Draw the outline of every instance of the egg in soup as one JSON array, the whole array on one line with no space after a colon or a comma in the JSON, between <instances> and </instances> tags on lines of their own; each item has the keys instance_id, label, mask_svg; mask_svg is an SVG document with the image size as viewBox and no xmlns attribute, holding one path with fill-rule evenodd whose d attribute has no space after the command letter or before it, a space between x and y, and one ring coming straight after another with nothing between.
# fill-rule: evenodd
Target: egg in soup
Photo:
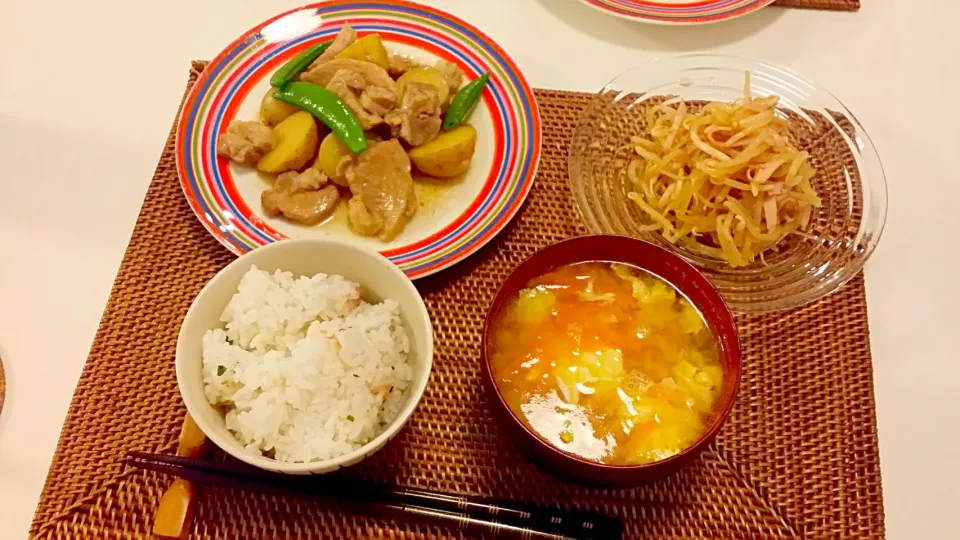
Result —
<instances>
[{"instance_id":1,"label":"egg in soup","mask_svg":"<svg viewBox=\"0 0 960 540\"><path fill-rule=\"evenodd\" d=\"M613 465L631 465L655 462L674 455L695 443L709 427L724 378L714 337L698 310L669 283L638 268L617 263L591 262L567 265L534 279L495 316L491 366L497 387L516 416L533 431L554 446L585 459Z\"/></svg>"}]
</instances>

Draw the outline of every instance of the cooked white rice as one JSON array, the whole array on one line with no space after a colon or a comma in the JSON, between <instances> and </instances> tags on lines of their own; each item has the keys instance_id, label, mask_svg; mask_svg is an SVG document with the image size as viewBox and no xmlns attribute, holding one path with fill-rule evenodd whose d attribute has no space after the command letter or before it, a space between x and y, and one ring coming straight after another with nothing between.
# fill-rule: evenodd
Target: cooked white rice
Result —
<instances>
[{"instance_id":1,"label":"cooked white rice","mask_svg":"<svg viewBox=\"0 0 960 540\"><path fill-rule=\"evenodd\" d=\"M400 317L398 304L390 299L374 306L360 300L360 285L333 274L295 278L288 272L267 273L254 267L244 275L238 289L221 316L224 328L207 331L203 339L203 377L206 396L211 405L224 407L226 426L249 452L271 456L284 462L307 462L333 458L358 449L381 432L396 417L403 404L413 373L408 361L409 339Z\"/></svg>"}]
</instances>

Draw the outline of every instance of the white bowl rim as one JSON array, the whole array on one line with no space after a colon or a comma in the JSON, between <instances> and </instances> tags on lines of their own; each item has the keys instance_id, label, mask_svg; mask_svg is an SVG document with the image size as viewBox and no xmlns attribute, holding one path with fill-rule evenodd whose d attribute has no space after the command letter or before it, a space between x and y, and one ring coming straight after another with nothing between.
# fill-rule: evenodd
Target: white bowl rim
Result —
<instances>
[{"instance_id":1,"label":"white bowl rim","mask_svg":"<svg viewBox=\"0 0 960 540\"><path fill-rule=\"evenodd\" d=\"M178 390L188 412L204 434L222 450L235 458L262 469L295 474L329 472L357 463L382 447L399 432L410 418L423 397L432 372L434 348L433 328L424 300L410 278L392 262L381 254L335 238L304 238L300 239L286 239L262 246L243 255L232 261L207 282L195 298L183 319L177 340L175 363ZM233 267L254 264L258 253L279 249L291 249L291 243L319 246L336 245L351 250L359 251L378 260L389 269L418 300L417 307L426 327L426 337L425 350L421 354L427 363L425 375L411 388L407 403L390 425L373 439L356 450L331 459L301 463L284 462L232 448L232 443L239 444L236 440L228 441L200 415L194 413L202 405L184 391L185 381L190 375L184 372L181 360L185 326L198 305L215 284ZM205 397L201 396L204 406L210 406Z\"/></svg>"}]
</instances>

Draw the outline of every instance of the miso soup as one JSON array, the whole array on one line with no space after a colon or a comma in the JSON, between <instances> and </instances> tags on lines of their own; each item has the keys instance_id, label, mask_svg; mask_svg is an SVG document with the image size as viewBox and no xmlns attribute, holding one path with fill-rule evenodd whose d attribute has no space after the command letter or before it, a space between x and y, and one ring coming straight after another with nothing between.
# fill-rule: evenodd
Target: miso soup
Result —
<instances>
[{"instance_id":1,"label":"miso soup","mask_svg":"<svg viewBox=\"0 0 960 540\"><path fill-rule=\"evenodd\" d=\"M612 465L630 465L654 462L671 456L694 444L708 428L725 378L714 337L698 310L669 283L638 268L617 263L589 262L565 266L534 279L500 311L495 321L491 366L496 383L515 415L548 443L583 458Z\"/></svg>"}]
</instances>

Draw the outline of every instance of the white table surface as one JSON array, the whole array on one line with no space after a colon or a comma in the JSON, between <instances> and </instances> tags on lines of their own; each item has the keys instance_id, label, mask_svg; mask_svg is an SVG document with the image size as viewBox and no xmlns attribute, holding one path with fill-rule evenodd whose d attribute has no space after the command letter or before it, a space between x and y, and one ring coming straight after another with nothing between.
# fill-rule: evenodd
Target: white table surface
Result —
<instances>
[{"instance_id":1,"label":"white table surface","mask_svg":"<svg viewBox=\"0 0 960 540\"><path fill-rule=\"evenodd\" d=\"M890 538L960 539L960 430L956 325L960 255L952 240L960 226L960 135L960 108L957 104L960 2L867 0L859 14L768 8L728 23L678 29L636 24L597 12L573 0L437 0L429 2L470 21L493 37L512 55L533 86L593 91L630 65L656 56L688 51L718 51L748 55L787 65L830 89L856 113L877 145L888 175L890 206L886 232L866 271L887 531ZM0 354L6 367L8 394L0 419L0 538L25 538L71 397L186 81L189 60L210 58L243 30L300 2L281 0L52 1L3 0L0 10L0 186Z\"/></svg>"}]
</instances>

